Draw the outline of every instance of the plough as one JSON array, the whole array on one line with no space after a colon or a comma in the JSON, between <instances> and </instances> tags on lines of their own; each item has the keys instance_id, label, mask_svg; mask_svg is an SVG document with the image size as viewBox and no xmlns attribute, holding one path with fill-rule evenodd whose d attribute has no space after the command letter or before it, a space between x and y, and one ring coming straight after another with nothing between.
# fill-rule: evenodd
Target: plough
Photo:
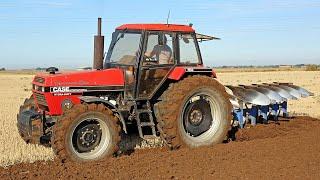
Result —
<instances>
[{"instance_id":1,"label":"plough","mask_svg":"<svg viewBox=\"0 0 320 180\"><path fill-rule=\"evenodd\" d=\"M284 83L274 82L269 84L267 83L247 85L240 85L236 86L226 85L226 91L230 94L231 98L230 100L233 106L233 119L236 125L242 128L249 122L255 126L258 120L263 123L267 124L269 120L278 121L278 117L289 117L288 108L288 100L295 100L306 97L315 95L304 88L291 84L293 83Z\"/></svg>"}]
</instances>

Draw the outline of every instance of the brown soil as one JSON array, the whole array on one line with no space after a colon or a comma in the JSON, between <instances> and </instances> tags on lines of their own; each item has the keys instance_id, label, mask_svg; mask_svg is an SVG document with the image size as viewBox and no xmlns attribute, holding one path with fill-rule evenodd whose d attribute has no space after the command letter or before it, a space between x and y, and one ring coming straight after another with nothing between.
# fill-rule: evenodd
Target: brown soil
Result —
<instances>
[{"instance_id":1,"label":"brown soil","mask_svg":"<svg viewBox=\"0 0 320 180\"><path fill-rule=\"evenodd\" d=\"M175 151L169 151L165 148L137 150L129 155L124 155L114 158L110 158L102 162L79 164L69 162L63 163L57 160L52 162L38 162L31 164L18 164L5 169L0 167L0 179L20 179L24 178L31 179L37 178L42 179L82 179L86 178L93 179L200 179L290 179L320 179L320 120L315 119L308 117L298 117L289 121L283 119L280 125L272 124L243 129L236 134L237 140L226 144L220 144L213 147L207 147L195 149L182 149Z\"/></svg>"}]
</instances>

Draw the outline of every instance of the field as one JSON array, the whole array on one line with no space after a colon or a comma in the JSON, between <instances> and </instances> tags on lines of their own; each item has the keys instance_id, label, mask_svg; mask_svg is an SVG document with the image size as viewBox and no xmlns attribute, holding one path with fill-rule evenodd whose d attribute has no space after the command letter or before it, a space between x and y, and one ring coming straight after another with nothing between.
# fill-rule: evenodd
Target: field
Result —
<instances>
[{"instance_id":1,"label":"field","mask_svg":"<svg viewBox=\"0 0 320 180\"><path fill-rule=\"evenodd\" d=\"M293 177L308 177L312 179L320 175L319 131L315 127L320 127L320 123L310 118L298 118L292 122L283 122L281 126L259 127L240 133L239 142L219 145L213 148L201 148L197 150L189 150L185 149L174 152L168 152L163 148L148 150L138 150L130 155L117 158L112 158L105 163L85 165L67 164L62 165L59 161L53 161L54 155L51 149L38 146L25 144L18 134L16 127L16 114L20 105L30 94L31 82L33 75L26 74L0 73L0 98L2 102L0 106L0 166L10 168L6 169L0 168L0 178L26 177L31 178L35 175L42 177L62 178L66 176L71 177L87 177L96 178L106 176L123 179L130 178L148 177L161 178L161 172L165 174L164 178L184 177L188 178L196 177L194 173L203 173L199 177L216 177L222 177L223 170L227 169L234 178L248 174L253 177L260 178L251 171L257 171L260 166L262 174L267 174L266 169L281 172L273 175L280 178L286 175ZM224 84L246 84L277 81L282 82L292 82L315 93L314 97L289 102L289 111L297 115L307 115L316 118L320 118L320 71L273 71L269 72L218 72L218 79ZM97 171L97 176L85 168L96 166L106 169ZM52 175L45 172L43 166L54 167ZM263 170L264 162L270 166L279 161L278 166L268 167ZM184 162L192 159L195 170ZM49 161L45 163L41 161L30 165L26 162L34 162L40 160ZM144 168L129 170L132 165ZM284 168L289 168L298 174L290 174L288 170ZM222 163L222 167L216 166L215 162ZM162 164L158 164L156 159L163 160ZM255 163L248 166L252 170L244 169L250 163ZM183 170L178 168L184 168L188 171L184 175ZM281 147L284 142L289 146ZM305 149L298 144L306 145ZM239 161L243 161L238 164L231 164ZM210 166L217 169L209 170ZM122 172L126 175L117 176ZM78 174L66 173L72 171ZM23 164L10 166L22 162ZM159 171L153 175L152 171ZM302 166L309 169L301 169ZM213 165L209 165L211 160ZM281 169L280 165L285 166ZM286 157L287 161L283 161Z\"/></svg>"}]
</instances>

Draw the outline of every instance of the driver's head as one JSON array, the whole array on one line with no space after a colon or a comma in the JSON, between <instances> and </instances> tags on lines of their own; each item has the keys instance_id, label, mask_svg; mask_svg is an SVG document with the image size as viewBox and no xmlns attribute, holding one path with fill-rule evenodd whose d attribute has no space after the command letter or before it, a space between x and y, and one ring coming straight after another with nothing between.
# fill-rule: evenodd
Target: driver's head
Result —
<instances>
[{"instance_id":1,"label":"driver's head","mask_svg":"<svg viewBox=\"0 0 320 180\"><path fill-rule=\"evenodd\" d=\"M166 45L167 41L167 39L165 35L163 34L159 34L158 39L158 44L161 45Z\"/></svg>"}]
</instances>

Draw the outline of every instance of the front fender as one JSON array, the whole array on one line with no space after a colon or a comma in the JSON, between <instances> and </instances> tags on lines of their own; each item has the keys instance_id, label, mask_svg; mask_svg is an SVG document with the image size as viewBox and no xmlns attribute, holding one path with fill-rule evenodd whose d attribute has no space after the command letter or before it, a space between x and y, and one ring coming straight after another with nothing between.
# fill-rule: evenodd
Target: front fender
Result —
<instances>
[{"instance_id":1,"label":"front fender","mask_svg":"<svg viewBox=\"0 0 320 180\"><path fill-rule=\"evenodd\" d=\"M94 96L82 96L78 98L80 99L80 100L87 103L91 103L98 102L102 103L106 105L111 109L109 110L116 111L117 109L117 107L115 105L108 101L104 99Z\"/></svg>"},{"instance_id":2,"label":"front fender","mask_svg":"<svg viewBox=\"0 0 320 180\"><path fill-rule=\"evenodd\" d=\"M115 105L108 101L104 99L94 96L82 96L78 98L80 99L80 100L87 103L95 103L97 102L105 104L108 108L114 112L119 115L118 117L120 120L122 124L122 127L125 133L127 133L127 130L125 121L123 116L122 115L121 111L118 111L118 109Z\"/></svg>"}]
</instances>

